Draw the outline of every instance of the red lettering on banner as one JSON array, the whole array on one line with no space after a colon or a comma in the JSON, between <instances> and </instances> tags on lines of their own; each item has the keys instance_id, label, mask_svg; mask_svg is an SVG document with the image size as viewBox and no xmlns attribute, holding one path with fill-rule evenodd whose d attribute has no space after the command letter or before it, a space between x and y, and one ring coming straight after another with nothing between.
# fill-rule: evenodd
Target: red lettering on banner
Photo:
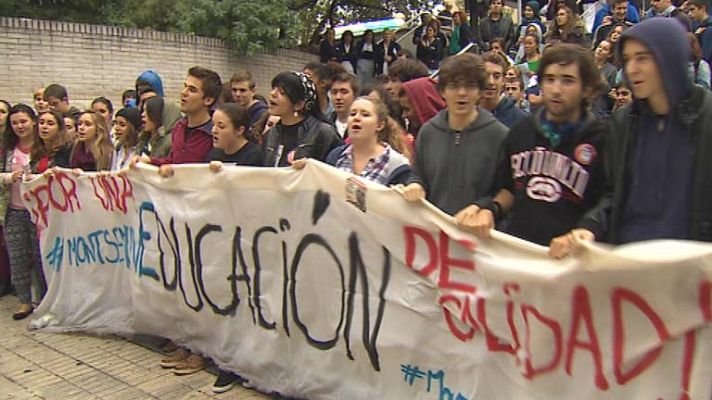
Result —
<instances>
[{"instance_id":1,"label":"red lettering on banner","mask_svg":"<svg viewBox=\"0 0 712 400\"><path fill-rule=\"evenodd\" d=\"M58 172L47 177L47 183L39 185L25 192L24 196L24 200L30 204L29 209L37 223L42 226L48 226L48 212L52 209L62 212L81 210L81 205L76 191L77 187L76 181L71 176L64 172Z\"/></svg>"},{"instance_id":2,"label":"red lettering on banner","mask_svg":"<svg viewBox=\"0 0 712 400\"><path fill-rule=\"evenodd\" d=\"M414 226L404 226L406 261L406 265L422 275L427 276L431 274L437 267L438 258L437 257L437 244L435 240L428 231ZM419 269L415 268L414 264L416 252L416 236L421 238L425 243L428 249L428 256L429 262L423 267Z\"/></svg>"},{"instance_id":3,"label":"red lettering on banner","mask_svg":"<svg viewBox=\"0 0 712 400\"><path fill-rule=\"evenodd\" d=\"M537 375L552 371L557 367L560 361L562 352L562 331L559 323L552 319L544 316L535 308L525 303L521 308L526 328L526 336L524 348L526 355L524 377L531 380ZM535 367L532 362L531 343L531 327L529 319L530 314L549 328L553 335L554 341L553 346L543 346L540 348L553 347L555 351L554 355L548 363L539 367Z\"/></svg>"},{"instance_id":4,"label":"red lettering on banner","mask_svg":"<svg viewBox=\"0 0 712 400\"><path fill-rule=\"evenodd\" d=\"M484 298L478 298L477 303L477 312L479 321L485 334L486 343L489 351L498 352L504 352L515 355L516 349L508 343L500 341L498 337L492 333L487 324L486 301ZM514 331L512 336L516 336L515 331Z\"/></svg>"},{"instance_id":5,"label":"red lettering on banner","mask_svg":"<svg viewBox=\"0 0 712 400\"><path fill-rule=\"evenodd\" d=\"M513 349L513 354L517 352L521 347L520 343L517 329L514 320L514 312L515 310L514 303L511 297L512 297L514 293L518 293L520 290L520 286L515 283L505 283L503 286L503 291L508 297L506 308L507 308L507 322L509 326L514 344ZM519 365L519 358L516 358L516 364Z\"/></svg>"},{"instance_id":6,"label":"red lettering on banner","mask_svg":"<svg viewBox=\"0 0 712 400\"><path fill-rule=\"evenodd\" d=\"M663 343L670 338L669 334L661 318L642 297L628 289L620 288L616 288L611 295L613 316L613 351L614 373L619 384L624 385L632 379L638 376L653 364L661 352ZM625 342L622 312L622 302L625 301L636 307L652 324L659 336L661 343L653 349L647 352L640 361L627 371L623 371L624 342Z\"/></svg>"},{"instance_id":7,"label":"red lettering on banner","mask_svg":"<svg viewBox=\"0 0 712 400\"><path fill-rule=\"evenodd\" d=\"M133 197L133 188L129 179L123 175L97 175L99 176L89 178L92 184L95 197L99 200L103 208L108 211L119 211L125 214L128 212L127 199Z\"/></svg>"},{"instance_id":8,"label":"red lettering on banner","mask_svg":"<svg viewBox=\"0 0 712 400\"><path fill-rule=\"evenodd\" d=\"M460 259L452 257L450 253L450 238L442 231L439 232L439 240L436 240L431 233L423 229L413 226L404 226L405 244L405 262L407 266L424 276L428 276L434 272L439 268L439 273L438 286L441 288L458 290L469 293L474 293L476 289L475 286L459 281L453 280L451 276L452 268L458 268L473 271L475 270L475 262L471 259ZM416 239L420 238L422 242L426 245L428 253L428 262L421 266L415 266L415 257L417 252ZM475 252L475 243L466 240L454 241L464 248L471 252Z\"/></svg>"},{"instance_id":9,"label":"red lettering on banner","mask_svg":"<svg viewBox=\"0 0 712 400\"><path fill-rule=\"evenodd\" d=\"M584 286L578 286L574 289L573 300L572 320L567 347L565 370L568 375L572 377L572 366L574 351L577 347L590 351L593 358L595 369L595 383L598 388L604 390L608 389L609 385L603 373L601 349L593 321L588 292ZM589 342L578 341L578 333L582 322L583 322Z\"/></svg>"},{"instance_id":10,"label":"red lettering on banner","mask_svg":"<svg viewBox=\"0 0 712 400\"><path fill-rule=\"evenodd\" d=\"M442 307L446 322L451 333L458 339L464 342L472 339L475 333L476 328L472 326L469 326L467 331L462 331L456 322L451 311L445 306L448 303L454 303L458 309L462 310L463 315L468 310L469 300L465 297L465 306L463 307L462 301L454 295L445 295L440 297L439 302L440 306ZM463 321L466 319L460 317Z\"/></svg>"},{"instance_id":11,"label":"red lettering on banner","mask_svg":"<svg viewBox=\"0 0 712 400\"><path fill-rule=\"evenodd\" d=\"M450 275L450 271L451 267L454 267L472 271L475 271L475 263L471 260L452 258L449 252L450 248L449 244L451 239L442 231L440 233L440 246L439 250L440 260L440 275L438 285L439 287L443 288L459 290L469 293L475 293L475 287L471 285L462 282L452 281ZM464 242L467 249L474 252L474 244L471 242Z\"/></svg>"},{"instance_id":12,"label":"red lettering on banner","mask_svg":"<svg viewBox=\"0 0 712 400\"><path fill-rule=\"evenodd\" d=\"M708 281L703 281L700 286L699 302L703 317L706 322L712 322L712 282Z\"/></svg>"},{"instance_id":13,"label":"red lettering on banner","mask_svg":"<svg viewBox=\"0 0 712 400\"><path fill-rule=\"evenodd\" d=\"M476 264L472 256L477 245L469 241L453 241L467 251L467 257L453 256L451 239L442 230L437 235L415 226L404 226L406 266L433 280L440 289L448 289L438 299L447 326L453 336L463 342L471 341L479 331L483 334L487 351L511 354L518 366L523 361L523 375L528 381L563 368L567 375L573 376L573 366L577 353L583 351L590 353L593 369L593 380L597 390L606 391L610 389L610 377L605 376L603 351L596 326L589 291L583 284L574 287L571 299L571 319L566 339L559 321L544 314L532 304L520 303L515 298L521 289L518 283L506 282L502 287L506 298L504 304L496 298L494 308L499 311L503 305L506 314L488 315L487 305L490 295L477 293L478 288L465 278L456 278L454 267L466 271L476 271ZM662 318L640 295L629 289L615 287L610 296L612 314L612 361L616 384L623 386L649 369L656 361L670 335ZM623 311L624 304L632 308L651 323L660 340L660 344L631 361L625 359L625 331ZM682 357L680 400L690 400L689 392L696 348L696 331L686 332ZM703 281L699 287L699 306L705 322L712 322L712 281ZM504 338L501 332L501 318L505 317L512 338ZM523 339L515 322L524 323ZM521 319L517 319L517 311L521 312Z\"/></svg>"},{"instance_id":14,"label":"red lettering on banner","mask_svg":"<svg viewBox=\"0 0 712 400\"><path fill-rule=\"evenodd\" d=\"M683 354L682 375L681 393L680 400L690 400L689 392L690 386L690 382L696 344L696 330L692 330L686 333L685 338Z\"/></svg>"}]
</instances>

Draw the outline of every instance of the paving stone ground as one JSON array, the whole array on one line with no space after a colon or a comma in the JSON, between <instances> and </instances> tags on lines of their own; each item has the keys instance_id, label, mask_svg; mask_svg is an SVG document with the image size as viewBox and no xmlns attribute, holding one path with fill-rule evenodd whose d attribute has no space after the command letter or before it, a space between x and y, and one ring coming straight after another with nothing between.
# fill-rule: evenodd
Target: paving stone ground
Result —
<instances>
[{"instance_id":1,"label":"paving stone ground","mask_svg":"<svg viewBox=\"0 0 712 400\"><path fill-rule=\"evenodd\" d=\"M272 398L259 392L237 386L225 394L214 394L211 389L215 379L216 368L181 377L175 376L171 371L160 367L159 362L163 355L150 348L157 342L148 338L136 338L131 341L113 336L98 336L86 334L55 334L29 331L25 328L31 318L21 321L13 321L11 315L19 303L13 296L0 297L0 400L46 399L51 400L89 400L97 399L120 400L163 399L187 400L220 399L259 400Z\"/></svg>"}]
</instances>

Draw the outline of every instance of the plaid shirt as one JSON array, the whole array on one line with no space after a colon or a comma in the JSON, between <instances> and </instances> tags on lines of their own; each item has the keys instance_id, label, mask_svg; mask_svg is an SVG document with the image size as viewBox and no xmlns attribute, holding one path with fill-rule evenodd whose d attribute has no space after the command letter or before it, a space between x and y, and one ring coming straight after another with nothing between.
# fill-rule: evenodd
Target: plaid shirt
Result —
<instances>
[{"instance_id":1,"label":"plaid shirt","mask_svg":"<svg viewBox=\"0 0 712 400\"><path fill-rule=\"evenodd\" d=\"M375 158L371 158L358 176L377 183L384 185L389 181L389 174L386 168L390 160L391 151L393 151L389 145L385 144L384 143L385 149L381 155ZM353 149L352 145L348 145L339 156L334 166L339 169L354 173L353 168Z\"/></svg>"}]
</instances>

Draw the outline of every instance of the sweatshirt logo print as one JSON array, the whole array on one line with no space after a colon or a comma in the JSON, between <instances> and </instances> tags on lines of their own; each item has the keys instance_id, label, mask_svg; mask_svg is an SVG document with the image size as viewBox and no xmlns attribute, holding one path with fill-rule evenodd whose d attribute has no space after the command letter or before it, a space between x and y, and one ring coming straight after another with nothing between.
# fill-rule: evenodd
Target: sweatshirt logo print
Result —
<instances>
[{"instance_id":1,"label":"sweatshirt logo print","mask_svg":"<svg viewBox=\"0 0 712 400\"><path fill-rule=\"evenodd\" d=\"M534 149L513 154L510 159L514 181L528 176L532 176L527 185L527 195L532 199L550 202L555 202L560 199L562 192L562 186L569 189L575 195L582 199L589 180L589 172L578 163L565 155L539 147Z\"/></svg>"}]
</instances>

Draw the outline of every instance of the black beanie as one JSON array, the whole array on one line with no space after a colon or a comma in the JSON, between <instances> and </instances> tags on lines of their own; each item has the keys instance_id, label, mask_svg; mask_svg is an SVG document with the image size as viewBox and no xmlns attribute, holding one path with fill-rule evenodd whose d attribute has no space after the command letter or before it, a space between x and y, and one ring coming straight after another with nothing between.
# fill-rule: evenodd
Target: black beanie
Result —
<instances>
[{"instance_id":1,"label":"black beanie","mask_svg":"<svg viewBox=\"0 0 712 400\"><path fill-rule=\"evenodd\" d=\"M141 126L141 117L139 109L135 107L127 107L120 110L116 113L115 117L124 117L134 128L139 133Z\"/></svg>"}]
</instances>

